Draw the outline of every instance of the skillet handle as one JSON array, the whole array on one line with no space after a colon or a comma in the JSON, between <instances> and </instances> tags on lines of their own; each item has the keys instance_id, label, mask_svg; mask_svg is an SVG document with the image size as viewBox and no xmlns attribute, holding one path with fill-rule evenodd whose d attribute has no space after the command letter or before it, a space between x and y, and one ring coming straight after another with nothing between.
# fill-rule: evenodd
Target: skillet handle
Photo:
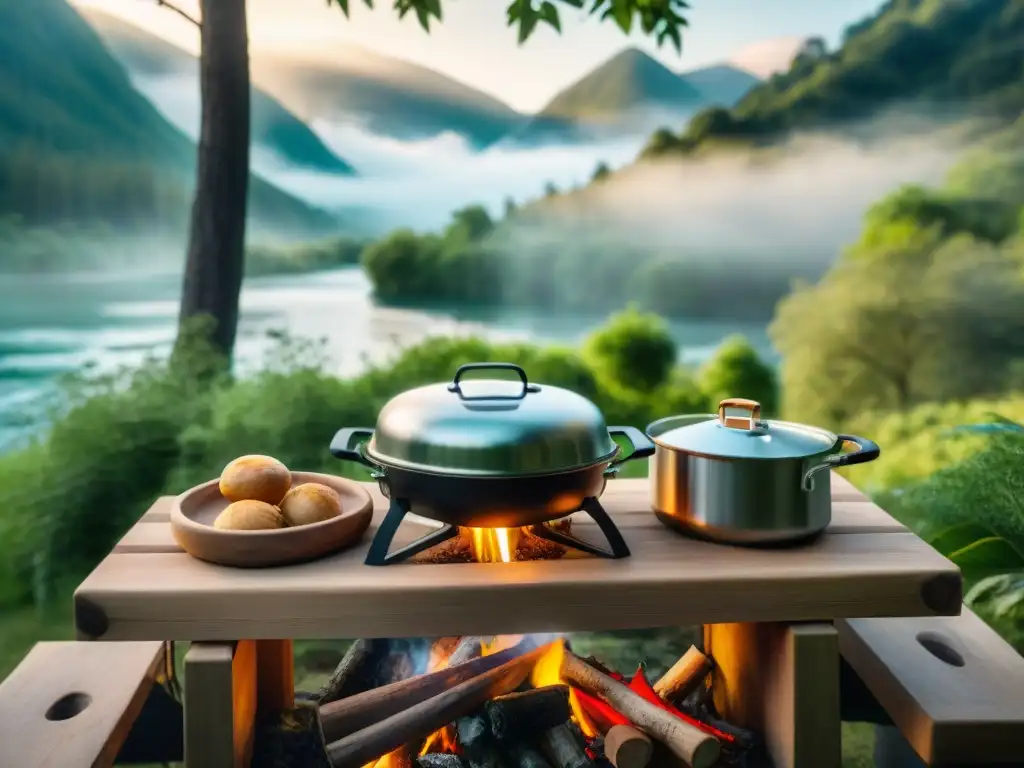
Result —
<instances>
[{"instance_id":1,"label":"skillet handle","mask_svg":"<svg viewBox=\"0 0 1024 768\"><path fill-rule=\"evenodd\" d=\"M837 438L844 442L850 442L857 445L857 450L847 453L834 454L806 471L802 479L802 489L806 492L812 491L814 487L814 475L826 469L830 470L838 467L855 465L872 461L880 457L880 449L878 445L869 439L853 435L839 434Z\"/></svg>"},{"instance_id":2,"label":"skillet handle","mask_svg":"<svg viewBox=\"0 0 1024 768\"><path fill-rule=\"evenodd\" d=\"M354 447L350 447L354 438L369 438L375 433L373 428L341 428L335 435L330 444L330 452L337 458L357 462L371 469L380 469L375 464L365 457L360 448L360 442Z\"/></svg>"},{"instance_id":3,"label":"skillet handle","mask_svg":"<svg viewBox=\"0 0 1024 768\"><path fill-rule=\"evenodd\" d=\"M633 450L627 455L623 457L616 457L605 471L606 476L615 474L623 463L636 459L646 458L651 456L655 453L656 447L653 441L642 431L632 426L618 426L616 427L608 427L609 434L613 436L617 435L625 437L630 443Z\"/></svg>"}]
</instances>

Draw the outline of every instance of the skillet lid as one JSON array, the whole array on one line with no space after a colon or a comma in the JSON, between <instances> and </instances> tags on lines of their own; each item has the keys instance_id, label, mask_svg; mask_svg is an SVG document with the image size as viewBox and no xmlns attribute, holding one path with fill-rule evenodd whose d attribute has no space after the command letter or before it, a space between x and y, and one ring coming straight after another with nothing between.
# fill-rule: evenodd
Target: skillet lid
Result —
<instances>
[{"instance_id":1,"label":"skillet lid","mask_svg":"<svg viewBox=\"0 0 1024 768\"><path fill-rule=\"evenodd\" d=\"M838 450L842 443L835 434L816 427L782 421L760 420L760 403L735 397L721 401L717 415L709 414L671 417L654 422L647 429L647 433L657 445L712 457L764 459L788 459L809 457ZM727 409L740 409L746 412L743 416L727 415Z\"/></svg>"},{"instance_id":2,"label":"skillet lid","mask_svg":"<svg viewBox=\"0 0 1024 768\"><path fill-rule=\"evenodd\" d=\"M596 405L581 395L559 387L531 383L522 367L507 363L475 363L459 367L452 382L433 384L402 392L387 403L380 412L373 437L365 449L368 457L382 464L440 474L504 477L562 472L610 460L619 452ZM464 379L464 374L473 370L512 371L519 379Z\"/></svg>"}]
</instances>

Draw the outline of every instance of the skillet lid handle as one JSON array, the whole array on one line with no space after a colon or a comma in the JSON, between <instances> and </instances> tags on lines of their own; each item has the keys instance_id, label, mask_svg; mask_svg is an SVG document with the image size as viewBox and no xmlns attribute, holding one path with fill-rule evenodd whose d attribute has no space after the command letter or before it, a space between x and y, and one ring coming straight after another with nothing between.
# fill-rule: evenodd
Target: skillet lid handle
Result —
<instances>
[{"instance_id":1,"label":"skillet lid handle","mask_svg":"<svg viewBox=\"0 0 1024 768\"><path fill-rule=\"evenodd\" d=\"M741 398L727 398L720 401L718 409L718 417L721 424L726 427L751 431L757 429L761 413L761 405L757 401ZM748 411L748 416L744 417L727 416L726 411L730 408Z\"/></svg>"}]
</instances>

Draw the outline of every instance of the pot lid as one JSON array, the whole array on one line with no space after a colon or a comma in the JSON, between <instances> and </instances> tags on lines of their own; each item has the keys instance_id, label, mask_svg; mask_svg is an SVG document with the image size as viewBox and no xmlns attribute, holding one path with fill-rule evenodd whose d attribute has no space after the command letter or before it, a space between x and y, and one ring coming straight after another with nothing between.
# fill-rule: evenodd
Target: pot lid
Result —
<instances>
[{"instance_id":1,"label":"pot lid","mask_svg":"<svg viewBox=\"0 0 1024 768\"><path fill-rule=\"evenodd\" d=\"M590 465L613 458L618 449L597 406L579 394L554 386L532 384L521 366L505 363L476 363L459 367L452 382L428 385L402 393L387 403L379 414L374 435L366 449L367 456L383 464L443 474L502 476L554 473ZM519 381L495 379L463 379L464 373L474 370L502 370L516 372Z\"/></svg>"},{"instance_id":2,"label":"pot lid","mask_svg":"<svg viewBox=\"0 0 1024 768\"><path fill-rule=\"evenodd\" d=\"M760 404L755 401L735 398L720 401L718 415L672 417L656 422L647 429L648 433L657 444L698 454L728 458L783 459L809 457L834 450L840 441L836 435L820 428L787 422L760 419ZM746 412L744 416L727 415L727 409L740 409Z\"/></svg>"}]
</instances>

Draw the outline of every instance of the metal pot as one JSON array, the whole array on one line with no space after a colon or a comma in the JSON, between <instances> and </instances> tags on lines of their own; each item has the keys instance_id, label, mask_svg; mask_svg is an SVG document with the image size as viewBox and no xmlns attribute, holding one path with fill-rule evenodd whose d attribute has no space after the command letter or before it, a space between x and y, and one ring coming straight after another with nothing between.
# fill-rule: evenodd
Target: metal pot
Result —
<instances>
[{"instance_id":1,"label":"metal pot","mask_svg":"<svg viewBox=\"0 0 1024 768\"><path fill-rule=\"evenodd\" d=\"M670 417L650 424L646 430L657 446L651 465L650 479L652 507L663 523L696 536L722 542L752 545L790 543L810 539L822 532L831 520L830 473L825 470L873 461L881 454L877 444L867 439L785 421L761 420L759 403L750 400L728 399L720 402L718 413ZM729 408L745 410L745 417L726 416ZM857 451L841 453L846 443L856 444Z\"/></svg>"},{"instance_id":2,"label":"metal pot","mask_svg":"<svg viewBox=\"0 0 1024 768\"><path fill-rule=\"evenodd\" d=\"M585 499L601 496L608 478L614 475L623 462L653 455L655 446L640 430L632 427L607 427L599 409L585 397L558 387L530 383L523 368L509 363L475 363L459 367L451 384L434 384L407 391L390 400L379 413L376 428L344 428L335 435L329 450L338 458L356 461L370 468L386 497L410 501L417 514L457 526L501 528L529 526L558 519L579 510ZM462 380L465 373L476 370L515 371L521 382L489 379ZM630 454L622 457L612 435L626 436L634 448ZM354 445L358 438L370 438L368 443Z\"/></svg>"}]
</instances>

